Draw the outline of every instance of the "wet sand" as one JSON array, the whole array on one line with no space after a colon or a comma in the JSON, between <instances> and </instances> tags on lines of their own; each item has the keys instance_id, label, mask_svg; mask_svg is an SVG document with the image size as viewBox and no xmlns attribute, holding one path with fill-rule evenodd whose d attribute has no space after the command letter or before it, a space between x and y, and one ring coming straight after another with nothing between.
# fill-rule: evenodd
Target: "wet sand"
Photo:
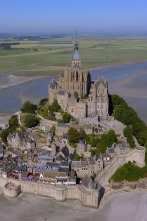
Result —
<instances>
[{"instance_id":1,"label":"wet sand","mask_svg":"<svg viewBox=\"0 0 147 221\"><path fill-rule=\"evenodd\" d=\"M98 209L87 208L80 205L79 201L75 200L69 200L65 202L56 202L55 200L45 197L29 195L24 195L20 197L12 199L13 198L8 198L0 194L0 220L5 221L10 221L8 220L15 221L42 221L46 220L51 221L107 221L146 221L147 213L146 207L147 205L147 194L140 194L122 193L124 194L119 193L114 195L110 197L106 203L102 208Z\"/></svg>"},{"instance_id":2,"label":"wet sand","mask_svg":"<svg viewBox=\"0 0 147 221\"><path fill-rule=\"evenodd\" d=\"M109 83L109 92L112 94L117 94L123 97L128 103L128 104L134 108L142 119L147 123L147 66L147 62L143 62L139 63L129 64L124 65L107 67L95 69L91 72L92 78L94 80L98 79L98 75L102 75L108 79ZM0 114L7 113L13 113L19 109L26 100L29 100L34 103L38 103L40 99L48 96L48 83L53 77L36 78L22 77L15 77L9 74L4 75L0 75ZM57 79L56 75L53 79Z\"/></svg>"}]
</instances>

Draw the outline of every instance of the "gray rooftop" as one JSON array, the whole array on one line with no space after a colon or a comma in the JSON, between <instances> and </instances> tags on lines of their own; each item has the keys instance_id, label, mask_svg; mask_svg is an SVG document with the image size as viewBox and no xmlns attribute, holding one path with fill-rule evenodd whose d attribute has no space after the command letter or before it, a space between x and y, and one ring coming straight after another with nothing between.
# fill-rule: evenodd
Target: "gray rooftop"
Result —
<instances>
[{"instance_id":1,"label":"gray rooftop","mask_svg":"<svg viewBox=\"0 0 147 221\"><path fill-rule=\"evenodd\" d=\"M75 48L75 50L72 60L80 60L79 54L77 50Z\"/></svg>"}]
</instances>

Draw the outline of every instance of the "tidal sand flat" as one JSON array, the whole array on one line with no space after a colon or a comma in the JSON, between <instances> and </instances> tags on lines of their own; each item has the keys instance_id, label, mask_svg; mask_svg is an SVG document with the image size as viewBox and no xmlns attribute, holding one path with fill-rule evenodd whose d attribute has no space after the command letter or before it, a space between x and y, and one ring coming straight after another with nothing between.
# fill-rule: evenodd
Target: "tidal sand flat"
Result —
<instances>
[{"instance_id":1,"label":"tidal sand flat","mask_svg":"<svg viewBox=\"0 0 147 221\"><path fill-rule=\"evenodd\" d=\"M147 194L142 194L120 193L114 195L110 197L103 207L99 209L93 209L84 207L80 205L79 201L75 200L70 200L61 203L49 198L45 197L29 195L26 194L14 199L5 197L2 195L0 195L0 220L5 221L27 221L61 221L113 221L146 221L147 213L146 207L147 205Z\"/></svg>"},{"instance_id":2,"label":"tidal sand flat","mask_svg":"<svg viewBox=\"0 0 147 221\"><path fill-rule=\"evenodd\" d=\"M147 123L147 86L146 88L147 82L147 62L143 62L139 63L136 63L117 66L106 67L102 68L94 69L91 70L92 79L94 80L98 79L98 75L103 76L107 78L109 82L109 92L117 94L125 98L129 105L131 105L137 112L142 119ZM9 74L5 74L5 76L0 76L0 88L4 88L0 90L0 113L12 113L18 110L27 99L34 103L38 103L41 99L48 96L48 84L50 80L51 82L52 77L46 77L32 80L32 79L25 78L24 80L27 80L27 82L18 82L19 77L16 77L13 78L13 87L10 78L11 78ZM58 76L55 76L54 79L57 80ZM14 79L15 79L16 78L16 83ZM6 87L7 84L7 89Z\"/></svg>"}]
</instances>

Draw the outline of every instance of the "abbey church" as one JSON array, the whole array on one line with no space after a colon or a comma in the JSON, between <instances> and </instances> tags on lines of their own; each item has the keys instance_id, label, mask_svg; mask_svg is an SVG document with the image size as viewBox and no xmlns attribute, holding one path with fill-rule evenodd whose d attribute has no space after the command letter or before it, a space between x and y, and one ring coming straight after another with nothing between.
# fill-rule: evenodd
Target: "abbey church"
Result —
<instances>
[{"instance_id":1,"label":"abbey church","mask_svg":"<svg viewBox=\"0 0 147 221\"><path fill-rule=\"evenodd\" d=\"M74 51L71 68L67 68L63 73L61 73L59 78L56 83L53 79L49 86L49 102L50 106L55 100L57 100L63 111L70 113L73 117L77 118L94 117L101 117L106 119L108 116L108 108L109 104L108 93L108 81L102 77L100 77L95 81L91 80L91 76L88 69L83 69L82 66L78 51L78 43L76 40L75 44Z\"/></svg>"}]
</instances>

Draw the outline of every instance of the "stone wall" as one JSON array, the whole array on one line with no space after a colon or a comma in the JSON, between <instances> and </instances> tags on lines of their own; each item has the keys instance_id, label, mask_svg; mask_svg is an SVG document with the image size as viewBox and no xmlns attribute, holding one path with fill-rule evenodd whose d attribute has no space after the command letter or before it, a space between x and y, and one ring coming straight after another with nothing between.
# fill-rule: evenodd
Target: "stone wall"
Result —
<instances>
[{"instance_id":1,"label":"stone wall","mask_svg":"<svg viewBox=\"0 0 147 221\"><path fill-rule=\"evenodd\" d=\"M63 201L67 199L77 199L80 201L82 205L92 207L97 208L99 204L101 196L101 188L100 188L97 190L89 190L84 187L85 186L77 185L68 185L54 185L41 183L29 182L25 181L13 180L9 178L0 178L0 187L4 189L5 184L9 182L12 182L16 184L17 185L21 185L21 191L24 193L28 193L38 195L46 196L51 197L59 201Z\"/></svg>"},{"instance_id":2,"label":"stone wall","mask_svg":"<svg viewBox=\"0 0 147 221\"><path fill-rule=\"evenodd\" d=\"M96 180L98 183L104 187L108 184L108 181L111 177L116 171L119 168L130 161L131 162L135 161L137 166L142 167L146 166L145 165L145 148L143 147L137 147L139 148L134 148L132 151L127 154L118 156L113 159L110 164L105 167L104 170L103 170L97 175Z\"/></svg>"}]
</instances>

